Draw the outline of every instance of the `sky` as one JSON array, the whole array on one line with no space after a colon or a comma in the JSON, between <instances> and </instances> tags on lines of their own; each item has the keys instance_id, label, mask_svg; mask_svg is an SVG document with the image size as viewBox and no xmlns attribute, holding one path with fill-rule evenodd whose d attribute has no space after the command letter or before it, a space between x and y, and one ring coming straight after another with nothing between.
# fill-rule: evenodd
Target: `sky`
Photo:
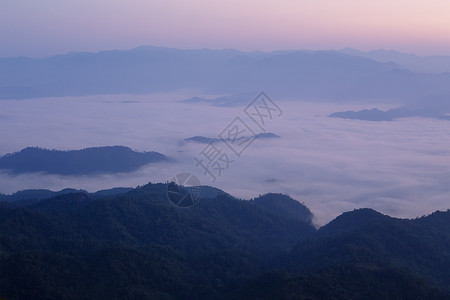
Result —
<instances>
[{"instance_id":1,"label":"sky","mask_svg":"<svg viewBox=\"0 0 450 300\"><path fill-rule=\"evenodd\" d=\"M349 47L362 50L381 49L390 49L422 55L450 55L450 0L382 0L378 1L358 0L186 0L82 0L75 1L63 0L1 0L0 5L0 57L13 57L18 56L41 57L76 51L95 51L115 49L128 49L143 45L150 45L181 48L206 48L217 49L232 48L240 50L258 50L265 51L291 49L338 49Z\"/></svg>"}]
</instances>

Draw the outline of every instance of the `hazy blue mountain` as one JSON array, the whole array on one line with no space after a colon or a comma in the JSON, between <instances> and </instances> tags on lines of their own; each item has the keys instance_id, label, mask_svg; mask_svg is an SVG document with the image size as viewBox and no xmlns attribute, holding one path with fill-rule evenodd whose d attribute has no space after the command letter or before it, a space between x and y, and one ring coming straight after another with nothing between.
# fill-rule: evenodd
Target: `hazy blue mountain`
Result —
<instances>
[{"instance_id":1,"label":"hazy blue mountain","mask_svg":"<svg viewBox=\"0 0 450 300\"><path fill-rule=\"evenodd\" d=\"M394 62L414 72L423 73L439 73L450 72L450 56L419 56L414 54L404 53L393 50L386 50L382 49L365 52L349 48L339 50L342 53L361 56L381 62Z\"/></svg>"},{"instance_id":2,"label":"hazy blue mountain","mask_svg":"<svg viewBox=\"0 0 450 300\"><path fill-rule=\"evenodd\" d=\"M200 136L192 136L194 137L185 138L181 144L192 142L204 144L208 144L217 142L221 142L221 140L220 138L216 138Z\"/></svg>"},{"instance_id":3,"label":"hazy blue mountain","mask_svg":"<svg viewBox=\"0 0 450 300\"><path fill-rule=\"evenodd\" d=\"M411 220L393 218L370 209L361 209L345 213L317 231L310 222L311 214L307 207L283 194L266 194L249 201L239 200L211 187L217 196L203 198L196 206L186 209L175 208L167 198L165 184L148 184L123 194L106 198L92 199L88 194L76 192L17 206L0 200L0 297L10 299L50 298L167 299L440 299L450 299L450 210Z\"/></svg>"},{"instance_id":4,"label":"hazy blue mountain","mask_svg":"<svg viewBox=\"0 0 450 300\"><path fill-rule=\"evenodd\" d=\"M2 84L0 94L2 98L24 98L44 96L84 95L95 94L140 93L171 91L182 88L200 88L209 83L212 72L217 71L227 62L238 56L240 52L232 50L186 50L147 46L122 51L114 50L95 53L72 53L54 56L42 59L16 58L0 58L0 66L2 70L0 80Z\"/></svg>"},{"instance_id":5,"label":"hazy blue mountain","mask_svg":"<svg viewBox=\"0 0 450 300\"><path fill-rule=\"evenodd\" d=\"M96 53L73 53L40 59L19 58L0 58L0 99L16 99L49 96L71 96L100 94L143 93L173 91L185 88L196 88L207 92L240 95L257 91L266 90L275 96L290 96L319 99L364 100L386 98L391 99L398 98L402 99L425 96L431 94L450 94L450 73L434 74L420 74L411 72L392 62L382 63L362 56L345 54L337 51L280 51L268 53L227 50L184 50L148 46L124 51L103 51ZM233 96L219 99L214 102L221 106L234 105L242 102L242 97ZM202 101L209 102L209 100L195 98L190 101ZM250 99L245 96L245 104Z\"/></svg>"},{"instance_id":6,"label":"hazy blue mountain","mask_svg":"<svg viewBox=\"0 0 450 300\"><path fill-rule=\"evenodd\" d=\"M372 121L391 121L397 118L414 117L421 117L439 119L450 120L450 96L440 95L442 96L431 96L422 98L418 101L411 101L408 105L384 111L375 108L356 111L352 111L338 112L330 114L329 117L335 118L354 119Z\"/></svg>"},{"instance_id":7,"label":"hazy blue mountain","mask_svg":"<svg viewBox=\"0 0 450 300\"><path fill-rule=\"evenodd\" d=\"M332 99L365 101L371 99L402 99L415 98L435 93L449 93L450 74L417 74L409 71L393 63L380 63L366 58L344 54L332 51L319 51L311 53L301 51L287 54L283 53L259 60L238 72L226 80L218 81L215 90L226 92L232 87L232 93L250 90L268 90L275 95L292 96L321 99Z\"/></svg>"},{"instance_id":8,"label":"hazy blue mountain","mask_svg":"<svg viewBox=\"0 0 450 300\"><path fill-rule=\"evenodd\" d=\"M262 132L264 133L259 133L255 135L256 139L277 139L282 138L278 135L270 132Z\"/></svg>"},{"instance_id":9,"label":"hazy blue mountain","mask_svg":"<svg viewBox=\"0 0 450 300\"><path fill-rule=\"evenodd\" d=\"M329 117L335 118L354 119L372 121L392 121L392 118L389 113L375 108L371 109L366 109L358 111L352 111L338 112L330 114Z\"/></svg>"},{"instance_id":10,"label":"hazy blue mountain","mask_svg":"<svg viewBox=\"0 0 450 300\"><path fill-rule=\"evenodd\" d=\"M218 97L217 98L209 99L201 97L194 97L185 100L181 100L180 102L191 103L204 103L209 104L214 106L225 107L237 106L244 105L248 105L258 92L258 91L251 93L246 93L236 94Z\"/></svg>"},{"instance_id":11,"label":"hazy blue mountain","mask_svg":"<svg viewBox=\"0 0 450 300\"><path fill-rule=\"evenodd\" d=\"M97 173L107 173L130 172L136 170L144 165L169 160L165 155L155 152L136 152L127 147L121 146L107 146L103 147L96 147L79 150L60 151L43 149L36 147L29 147L15 153L5 155L0 158L0 169L6 170L13 173L42 172L51 174L72 175L77 175Z\"/></svg>"},{"instance_id":12,"label":"hazy blue mountain","mask_svg":"<svg viewBox=\"0 0 450 300\"><path fill-rule=\"evenodd\" d=\"M182 145L189 142L193 142L197 143L206 144L222 142L223 141L219 138L207 137L201 136L195 136L184 139L180 144L181 145ZM281 138L281 137L273 133L267 132L269 133L260 133L255 135L256 139L266 139ZM241 137L236 140L239 140L249 138L247 137Z\"/></svg>"}]
</instances>

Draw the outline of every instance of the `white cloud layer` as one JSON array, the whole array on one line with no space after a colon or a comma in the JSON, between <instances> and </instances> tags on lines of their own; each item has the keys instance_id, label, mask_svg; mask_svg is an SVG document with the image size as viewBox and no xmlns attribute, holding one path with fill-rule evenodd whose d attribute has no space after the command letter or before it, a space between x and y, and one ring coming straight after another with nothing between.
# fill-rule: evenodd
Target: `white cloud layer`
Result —
<instances>
[{"instance_id":1,"label":"white cloud layer","mask_svg":"<svg viewBox=\"0 0 450 300\"><path fill-rule=\"evenodd\" d=\"M10 175L0 172L0 192L9 193L28 188L46 188L54 190L70 187L92 191L119 186L136 186L150 182L163 182L180 172L191 172L197 175L203 184L214 185L238 197L249 198L268 192L285 192L308 206L314 212L316 224L322 225L342 212L360 207L370 207L387 214L400 217L414 217L450 207L450 121L419 118L407 118L389 122L375 122L327 118L331 112L371 108L367 106L327 104L274 99L284 111L282 117L267 124L268 131L280 135L281 139L256 140L238 159L225 145L219 144L235 162L213 183L195 165L193 159L206 145L193 143L179 146L178 142L185 138L198 135L216 137L238 115L251 126L243 111L243 107L215 107L203 104L190 104L175 102L198 94L194 91L184 91L179 93L138 96L125 95L53 98L12 101L0 101L0 156L30 146L60 149L78 149L91 146L124 145L140 151L157 151L175 158L177 163L160 163L147 166L133 173L90 177L76 177L36 174ZM382 110L390 107L374 105Z\"/></svg>"}]
</instances>

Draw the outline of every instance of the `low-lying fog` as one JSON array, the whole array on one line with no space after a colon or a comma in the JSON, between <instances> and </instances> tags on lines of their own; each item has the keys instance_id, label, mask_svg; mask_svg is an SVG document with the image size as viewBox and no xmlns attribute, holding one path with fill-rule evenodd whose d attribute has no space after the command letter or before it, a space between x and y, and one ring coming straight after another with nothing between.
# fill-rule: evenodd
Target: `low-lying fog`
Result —
<instances>
[{"instance_id":1,"label":"low-lying fog","mask_svg":"<svg viewBox=\"0 0 450 300\"><path fill-rule=\"evenodd\" d=\"M283 111L282 116L267 122L267 131L279 135L280 139L256 139L238 158L223 144L217 144L234 162L213 182L193 160L207 145L191 142L180 146L182 139L194 136L217 137L235 117L239 117L256 131L256 127L243 111L252 98L242 106L218 107L203 103L183 103L178 101L201 95L192 90L169 94L94 96L32 99L28 100L0 100L0 156L30 146L63 150L109 145L123 145L141 151L157 151L176 159L175 163L160 163L147 166L133 173L77 177L36 174L11 175L0 172L0 193L12 193L20 189L41 188L57 190L69 187L95 191L119 186L132 187L150 182L164 182L180 172L190 172L196 175L203 184L216 186L235 196L247 199L268 192L285 193L306 204L315 214L317 224L322 225L342 212L361 207L370 207L387 214L400 217L414 217L449 208L450 200L450 121L421 118L406 118L388 122L376 122L327 118L332 112L370 108L390 109L387 105L316 104L311 101L273 99Z\"/></svg>"}]
</instances>

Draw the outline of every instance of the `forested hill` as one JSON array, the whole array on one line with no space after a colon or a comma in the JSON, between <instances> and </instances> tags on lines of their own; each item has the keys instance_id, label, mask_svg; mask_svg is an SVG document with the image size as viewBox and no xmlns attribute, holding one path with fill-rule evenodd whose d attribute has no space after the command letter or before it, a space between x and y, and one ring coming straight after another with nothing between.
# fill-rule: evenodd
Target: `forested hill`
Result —
<instances>
[{"instance_id":1,"label":"forested hill","mask_svg":"<svg viewBox=\"0 0 450 300\"><path fill-rule=\"evenodd\" d=\"M392 218L370 209L362 209L345 213L317 231L313 237L299 243L283 258L279 268L282 272L269 272L260 276L240 291L244 295L260 296L267 299L284 298L288 295L299 293L310 299L368 299L450 299L450 210L443 212L436 212L428 216L412 220Z\"/></svg>"},{"instance_id":2,"label":"forested hill","mask_svg":"<svg viewBox=\"0 0 450 300\"><path fill-rule=\"evenodd\" d=\"M41 200L18 203L0 202L0 298L13 299L164 299L295 298L324 299L336 294L335 299L362 298L418 298L447 299L450 294L449 270L450 262L450 211L438 212L423 218L412 220L395 219L370 210L359 210L345 214L317 231L311 223L312 215L308 208L287 196L279 194L267 194L250 201L237 199L223 192L217 192L215 197L203 198L192 208L177 208L167 198L167 186L163 184L149 184L119 195L93 199L87 193L77 192Z\"/></svg>"},{"instance_id":3,"label":"forested hill","mask_svg":"<svg viewBox=\"0 0 450 300\"><path fill-rule=\"evenodd\" d=\"M84 193L66 194L17 207L16 203L0 202L0 296L9 299L71 298L75 299L86 298L156 298L173 296L181 298L206 297L223 290L229 285L260 273L271 265L268 258L293 246L298 241L314 233L315 229L310 222L311 216L305 216L305 220L288 218L273 214L268 209L248 201L239 200L224 193L213 199L203 199L195 206L187 209L177 208L166 197L166 184L149 184L120 196L104 199L92 200ZM297 202L296 210L305 211L304 206Z\"/></svg>"},{"instance_id":4,"label":"forested hill","mask_svg":"<svg viewBox=\"0 0 450 300\"><path fill-rule=\"evenodd\" d=\"M66 194L75 193L83 193L88 194L89 198L93 199L97 199L102 198L109 196L114 196L127 193L133 189L128 187L119 187L110 189L102 190L92 193L90 193L84 190L69 188L63 189L59 191L54 191L46 189L33 189L21 190L9 195L0 193L0 201L4 201L13 202L17 205L23 205L23 202L27 202L29 203L62 195Z\"/></svg>"},{"instance_id":5,"label":"forested hill","mask_svg":"<svg viewBox=\"0 0 450 300\"><path fill-rule=\"evenodd\" d=\"M164 155L157 152L137 152L127 147L121 146L106 146L102 147L96 147L77 150L62 151L56 150L49 150L36 147L28 147L18 152L5 155L0 158L0 168L9 172L16 173L41 172L52 174L69 175L83 175L97 173L108 173L131 172L147 164L170 160Z\"/></svg>"}]
</instances>

